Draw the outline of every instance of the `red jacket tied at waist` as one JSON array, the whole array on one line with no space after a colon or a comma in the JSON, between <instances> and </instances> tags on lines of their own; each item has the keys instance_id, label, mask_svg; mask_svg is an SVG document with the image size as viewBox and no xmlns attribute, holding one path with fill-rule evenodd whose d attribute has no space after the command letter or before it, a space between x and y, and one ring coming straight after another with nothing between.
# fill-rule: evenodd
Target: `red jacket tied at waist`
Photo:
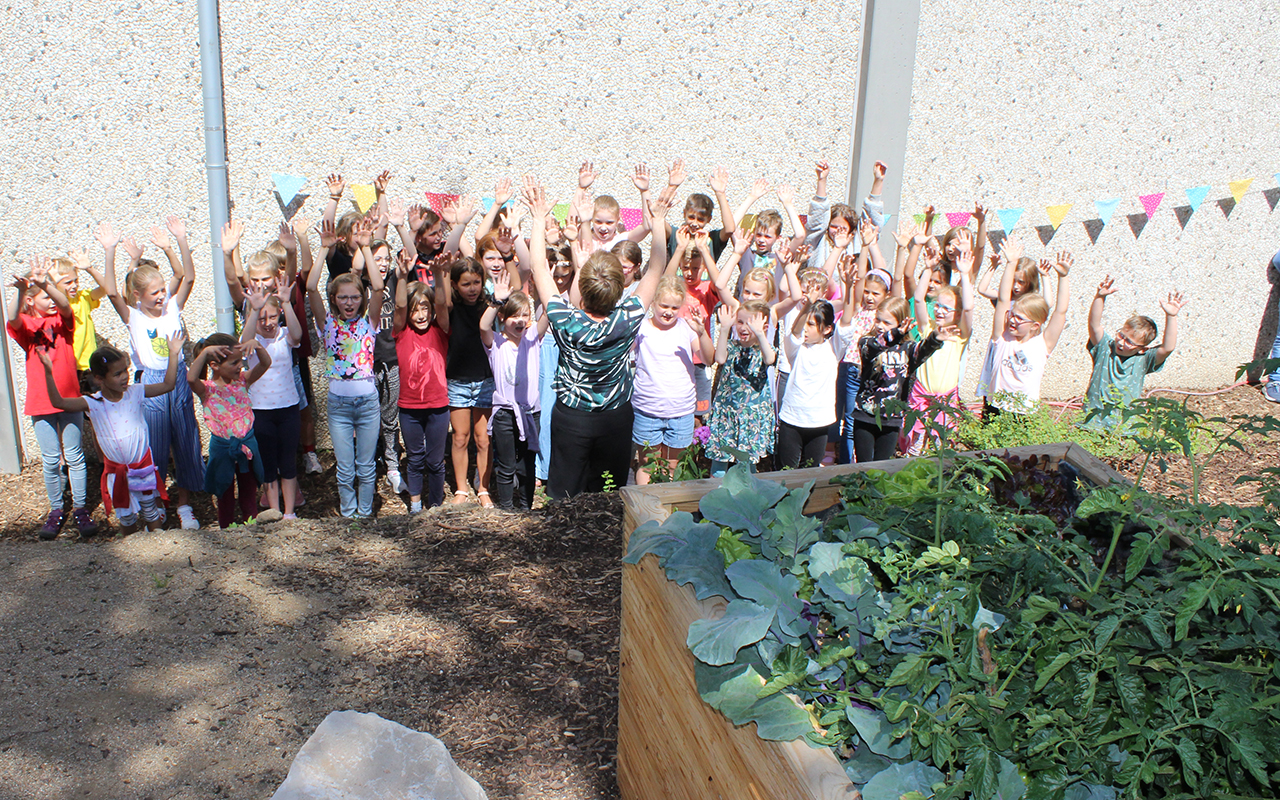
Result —
<instances>
[{"instance_id":1,"label":"red jacket tied at waist","mask_svg":"<svg viewBox=\"0 0 1280 800\"><path fill-rule=\"evenodd\" d=\"M111 513L114 508L128 509L130 505L130 491L157 491L163 500L168 500L164 482L154 465L149 448L142 460L132 464L115 463L103 456L103 471L101 479L101 494L106 512ZM109 476L115 476L114 484L109 492Z\"/></svg>"}]
</instances>

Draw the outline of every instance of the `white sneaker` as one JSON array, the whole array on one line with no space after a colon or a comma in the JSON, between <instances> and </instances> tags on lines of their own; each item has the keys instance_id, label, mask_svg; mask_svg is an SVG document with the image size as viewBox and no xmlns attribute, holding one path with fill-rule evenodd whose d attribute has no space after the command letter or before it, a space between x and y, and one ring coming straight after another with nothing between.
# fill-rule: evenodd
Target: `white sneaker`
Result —
<instances>
[{"instance_id":1,"label":"white sneaker","mask_svg":"<svg viewBox=\"0 0 1280 800\"><path fill-rule=\"evenodd\" d=\"M304 452L304 469L307 474L318 474L323 472L323 468L318 459L314 451Z\"/></svg>"},{"instance_id":2,"label":"white sneaker","mask_svg":"<svg viewBox=\"0 0 1280 800\"><path fill-rule=\"evenodd\" d=\"M178 506L177 512L180 519L182 529L191 530L196 530L201 527L200 523L194 515L192 508L188 505Z\"/></svg>"},{"instance_id":3,"label":"white sneaker","mask_svg":"<svg viewBox=\"0 0 1280 800\"><path fill-rule=\"evenodd\" d=\"M405 484L399 471L387 471L386 479L393 493L398 495L405 491Z\"/></svg>"}]
</instances>

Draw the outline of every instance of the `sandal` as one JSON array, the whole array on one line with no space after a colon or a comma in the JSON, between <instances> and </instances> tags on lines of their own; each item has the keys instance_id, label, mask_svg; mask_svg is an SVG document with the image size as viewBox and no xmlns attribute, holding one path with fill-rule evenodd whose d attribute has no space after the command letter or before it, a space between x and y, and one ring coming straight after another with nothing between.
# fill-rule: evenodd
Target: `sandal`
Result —
<instances>
[{"instance_id":1,"label":"sandal","mask_svg":"<svg viewBox=\"0 0 1280 800\"><path fill-rule=\"evenodd\" d=\"M477 499L483 508L494 508L495 504L491 501L489 491L481 490L477 492Z\"/></svg>"},{"instance_id":2,"label":"sandal","mask_svg":"<svg viewBox=\"0 0 1280 800\"><path fill-rule=\"evenodd\" d=\"M469 493L464 490L456 490L451 503L455 505L467 503L469 500Z\"/></svg>"}]
</instances>

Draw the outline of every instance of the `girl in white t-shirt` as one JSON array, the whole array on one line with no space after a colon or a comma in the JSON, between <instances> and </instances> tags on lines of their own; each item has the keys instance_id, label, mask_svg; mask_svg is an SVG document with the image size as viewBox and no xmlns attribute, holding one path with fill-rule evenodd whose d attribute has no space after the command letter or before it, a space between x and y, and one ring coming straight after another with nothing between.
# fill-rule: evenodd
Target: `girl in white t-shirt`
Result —
<instances>
[{"instance_id":1,"label":"girl in white t-shirt","mask_svg":"<svg viewBox=\"0 0 1280 800\"><path fill-rule=\"evenodd\" d=\"M985 370L991 377L984 403L984 422L1003 412L1025 415L1032 412L1040 395L1040 385L1048 357L1052 353L1065 326L1069 300L1068 274L1073 264L1073 256L1067 252L1060 252L1053 267L1059 276L1055 306L1051 317L1044 297L1038 294L1024 294L1015 301L1011 299L1015 270L1006 270L1002 276L993 321L992 337L987 356Z\"/></svg>"},{"instance_id":2,"label":"girl in white t-shirt","mask_svg":"<svg viewBox=\"0 0 1280 800\"><path fill-rule=\"evenodd\" d=\"M294 519L297 490L296 459L300 435L301 418L292 362L292 350L300 346L303 328L289 301L294 285L280 286L277 293L246 291L250 309L241 338L243 343L258 342L264 347L270 359L270 365L265 374L248 387L254 415L254 433L260 451L266 500L270 508L281 511L285 519ZM258 359L255 349L245 362L250 370L256 366Z\"/></svg>"},{"instance_id":3,"label":"girl in white t-shirt","mask_svg":"<svg viewBox=\"0 0 1280 800\"><path fill-rule=\"evenodd\" d=\"M838 363L849 343L849 328L836 329L834 308L828 301L814 298L812 290L801 301L796 319L784 341L784 348L791 359L791 371L780 408L776 464L780 468L810 466L820 466L825 452L829 428L836 421L835 402Z\"/></svg>"},{"instance_id":4,"label":"girl in white t-shirt","mask_svg":"<svg viewBox=\"0 0 1280 800\"><path fill-rule=\"evenodd\" d=\"M685 304L686 292L684 282L674 277L664 277L658 285L652 315L642 323L636 341L636 370L632 399L635 414L632 433L633 442L637 447L636 483L647 484L650 480L650 464L654 458L664 458L673 473L683 452L692 442L697 398L694 353L699 353L703 364L712 364L715 355L714 344L707 330L705 315L701 305L692 305L682 321L680 313Z\"/></svg>"}]
</instances>

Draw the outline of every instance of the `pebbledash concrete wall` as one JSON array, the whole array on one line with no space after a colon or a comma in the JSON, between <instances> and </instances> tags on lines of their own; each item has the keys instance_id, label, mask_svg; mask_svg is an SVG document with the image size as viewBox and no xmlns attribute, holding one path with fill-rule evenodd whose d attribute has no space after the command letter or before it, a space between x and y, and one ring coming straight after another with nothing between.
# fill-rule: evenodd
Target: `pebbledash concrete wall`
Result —
<instances>
[{"instance_id":1,"label":"pebbledash concrete wall","mask_svg":"<svg viewBox=\"0 0 1280 800\"><path fill-rule=\"evenodd\" d=\"M393 170L392 194L412 201L429 191L489 195L497 178L534 172L567 199L580 160L592 158L602 172L597 188L635 206L628 170L647 160L660 183L673 156L686 157L693 174L681 195L704 189L709 169L726 164L735 201L757 175L794 184L802 203L811 193L815 158L832 162L831 195L843 197L856 86L861 4L794 2L569 2L537 5L384 3L375 6L269 2L221 4L232 214L247 223L246 252L271 239L279 219L270 172L308 176L306 217L318 217L329 171L366 183L383 167ZM1071 248L1077 257L1070 324L1045 380L1047 397L1081 394L1089 373L1083 346L1088 299L1105 271L1123 287L1110 301L1110 325L1136 309L1158 316L1157 295L1175 286L1190 296L1179 351L1150 385L1212 387L1234 380L1234 368L1271 343L1274 312L1258 332L1271 291L1263 267L1280 242L1280 216L1271 212L1279 140L1272 73L1280 54L1280 27L1262 2L1158 4L1151 2L985 4L923 0L906 162L890 165L904 176L904 214L931 202L944 212L984 206L1026 209L1016 229L1033 255ZM81 3L25 0L0 18L5 104L0 145L2 264L6 280L29 256L85 247L100 261L92 230L104 219L142 241L166 213L186 217L200 275L185 317L193 339L214 330L195 1ZM1093 200L1120 197L1116 215L1091 245L1081 220L1094 217ZM1185 187L1211 184L1207 200L1182 228L1175 213ZM1142 213L1137 195L1168 193L1136 239L1126 215ZM1035 229L1048 224L1045 205L1075 204L1046 248ZM1218 204L1230 181L1254 177L1254 185L1227 217ZM100 335L123 345L122 325L108 306L94 314ZM991 314L980 302L976 341L984 341ZM974 346L968 380L972 386L985 346ZM21 396L22 354L10 345Z\"/></svg>"}]
</instances>

